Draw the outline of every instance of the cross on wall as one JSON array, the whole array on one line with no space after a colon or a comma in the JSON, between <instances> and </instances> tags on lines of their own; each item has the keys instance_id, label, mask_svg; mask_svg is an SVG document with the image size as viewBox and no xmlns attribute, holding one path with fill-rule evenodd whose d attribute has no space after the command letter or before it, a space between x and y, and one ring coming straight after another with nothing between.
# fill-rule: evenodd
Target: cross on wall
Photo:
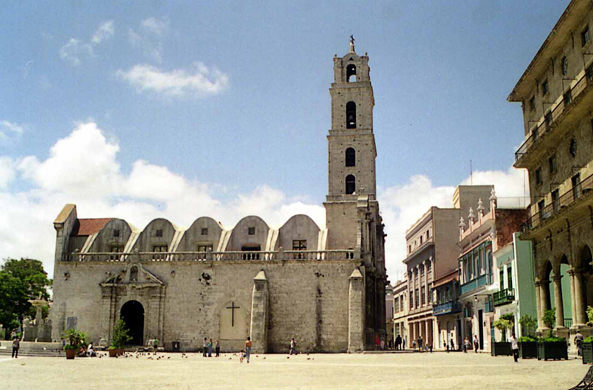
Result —
<instances>
[{"instance_id":1,"label":"cross on wall","mask_svg":"<svg viewBox=\"0 0 593 390\"><path fill-rule=\"evenodd\" d=\"M234 301L232 301L230 307L226 307L226 309L230 309L231 311L231 326L234 327L234 311L235 309L239 309L240 307L234 305Z\"/></svg>"}]
</instances>

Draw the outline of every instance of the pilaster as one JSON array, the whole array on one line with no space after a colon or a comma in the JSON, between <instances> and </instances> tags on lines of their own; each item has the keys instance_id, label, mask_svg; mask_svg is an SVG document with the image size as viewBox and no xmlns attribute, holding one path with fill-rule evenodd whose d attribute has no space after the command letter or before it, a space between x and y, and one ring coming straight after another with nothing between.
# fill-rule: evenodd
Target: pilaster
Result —
<instances>
[{"instance_id":1,"label":"pilaster","mask_svg":"<svg viewBox=\"0 0 593 390\"><path fill-rule=\"evenodd\" d=\"M364 293L365 289L363 276L359 270L355 269L352 273L349 279L349 309L348 332L348 353L362 352L364 348L364 330L365 326L364 322L365 314L365 310Z\"/></svg>"},{"instance_id":2,"label":"pilaster","mask_svg":"<svg viewBox=\"0 0 593 390\"><path fill-rule=\"evenodd\" d=\"M254 285L252 293L251 321L250 328L250 333L252 344L252 353L266 353L268 348L267 330L268 326L268 305L269 297L268 282L264 271L262 269L254 279Z\"/></svg>"}]
</instances>

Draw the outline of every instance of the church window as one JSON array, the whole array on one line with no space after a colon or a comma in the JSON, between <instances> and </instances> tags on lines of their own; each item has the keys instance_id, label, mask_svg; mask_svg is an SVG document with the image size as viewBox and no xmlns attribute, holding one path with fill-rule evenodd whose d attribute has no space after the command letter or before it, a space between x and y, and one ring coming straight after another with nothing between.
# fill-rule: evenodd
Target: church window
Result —
<instances>
[{"instance_id":1,"label":"church window","mask_svg":"<svg viewBox=\"0 0 593 390\"><path fill-rule=\"evenodd\" d=\"M248 235L255 235L255 227L248 227Z\"/></svg>"},{"instance_id":2,"label":"church window","mask_svg":"<svg viewBox=\"0 0 593 390\"><path fill-rule=\"evenodd\" d=\"M202 228L201 231L201 235L208 235L208 228Z\"/></svg>"},{"instance_id":3,"label":"church window","mask_svg":"<svg viewBox=\"0 0 593 390\"><path fill-rule=\"evenodd\" d=\"M293 250L297 250L298 251L303 250L307 250L307 240L293 240Z\"/></svg>"},{"instance_id":4,"label":"church window","mask_svg":"<svg viewBox=\"0 0 593 390\"><path fill-rule=\"evenodd\" d=\"M153 247L153 252L168 252L168 245L156 245L154 246Z\"/></svg>"},{"instance_id":5,"label":"church window","mask_svg":"<svg viewBox=\"0 0 593 390\"><path fill-rule=\"evenodd\" d=\"M120 237L120 231L119 229L115 229L114 231L113 229L113 237Z\"/></svg>"},{"instance_id":6,"label":"church window","mask_svg":"<svg viewBox=\"0 0 593 390\"><path fill-rule=\"evenodd\" d=\"M163 230L161 229L157 229L155 235L157 237L162 237L163 235Z\"/></svg>"},{"instance_id":7,"label":"church window","mask_svg":"<svg viewBox=\"0 0 593 390\"><path fill-rule=\"evenodd\" d=\"M356 70L356 66L352 64L351 64L347 66L347 82L355 82L357 81Z\"/></svg>"},{"instance_id":8,"label":"church window","mask_svg":"<svg viewBox=\"0 0 593 390\"><path fill-rule=\"evenodd\" d=\"M345 154L345 166L348 167L354 167L355 165L355 157L356 153L354 148L349 147L349 148L346 149Z\"/></svg>"},{"instance_id":9,"label":"church window","mask_svg":"<svg viewBox=\"0 0 593 390\"><path fill-rule=\"evenodd\" d=\"M213 249L213 245L211 244L200 244L199 246L198 244L197 251L200 252L205 252L212 251Z\"/></svg>"},{"instance_id":10,"label":"church window","mask_svg":"<svg viewBox=\"0 0 593 390\"><path fill-rule=\"evenodd\" d=\"M346 178L346 186L345 191L346 189L346 194L354 194L356 188L355 179L354 175L348 175Z\"/></svg>"},{"instance_id":11,"label":"church window","mask_svg":"<svg viewBox=\"0 0 593 390\"><path fill-rule=\"evenodd\" d=\"M351 101L346 104L346 116L347 120L346 123L346 127L349 129L355 129L356 127L356 103Z\"/></svg>"},{"instance_id":12,"label":"church window","mask_svg":"<svg viewBox=\"0 0 593 390\"><path fill-rule=\"evenodd\" d=\"M138 280L138 267L134 266L133 266L130 271L130 282L137 282Z\"/></svg>"}]
</instances>

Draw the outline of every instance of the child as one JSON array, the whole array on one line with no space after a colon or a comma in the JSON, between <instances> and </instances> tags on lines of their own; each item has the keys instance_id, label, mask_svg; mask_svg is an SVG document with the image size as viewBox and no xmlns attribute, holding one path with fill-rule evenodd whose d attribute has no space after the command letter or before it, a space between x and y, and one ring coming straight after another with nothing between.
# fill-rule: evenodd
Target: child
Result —
<instances>
[{"instance_id":1,"label":"child","mask_svg":"<svg viewBox=\"0 0 593 390\"><path fill-rule=\"evenodd\" d=\"M240 363L242 363L245 356L245 351L242 349L240 352Z\"/></svg>"}]
</instances>

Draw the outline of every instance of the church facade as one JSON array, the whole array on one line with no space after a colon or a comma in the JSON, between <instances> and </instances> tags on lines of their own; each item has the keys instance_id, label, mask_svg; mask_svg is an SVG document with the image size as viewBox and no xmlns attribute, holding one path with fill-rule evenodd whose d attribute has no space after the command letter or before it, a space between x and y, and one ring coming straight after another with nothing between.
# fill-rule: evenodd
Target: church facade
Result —
<instances>
[{"instance_id":1,"label":"church facade","mask_svg":"<svg viewBox=\"0 0 593 390\"><path fill-rule=\"evenodd\" d=\"M322 229L307 215L295 215L277 230L257 216L244 217L233 229L227 229L211 217L200 217L188 228L179 228L166 219L154 219L141 231L119 218L86 219L78 218L76 206L71 203L65 206L53 224L57 232L53 292L54 303L51 308L52 339L59 340L64 329L73 328L83 330L95 342L111 340L114 323L122 317L130 330L134 345L145 345L154 338L167 350L194 351L201 347L204 338L220 339L222 351L240 350L247 336L253 338L253 352L288 352L290 338L296 338L300 351L321 352L359 352L372 345L376 336L385 337L385 285L387 281L384 257L384 229L376 196L376 148L373 130L373 92L369 74L368 56L358 56L351 41L349 52L343 57L334 57L334 81L330 87L332 126L328 133L329 185L326 201L326 229Z\"/></svg>"}]
</instances>

